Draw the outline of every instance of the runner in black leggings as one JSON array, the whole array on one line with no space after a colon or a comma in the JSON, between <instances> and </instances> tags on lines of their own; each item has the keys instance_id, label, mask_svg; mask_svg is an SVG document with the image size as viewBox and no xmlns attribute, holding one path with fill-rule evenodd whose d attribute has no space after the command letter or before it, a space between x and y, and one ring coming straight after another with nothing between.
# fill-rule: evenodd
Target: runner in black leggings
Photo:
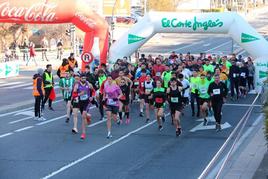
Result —
<instances>
[{"instance_id":1,"label":"runner in black leggings","mask_svg":"<svg viewBox=\"0 0 268 179\"><path fill-rule=\"evenodd\" d=\"M221 130L221 120L222 114L221 116L222 106L225 100L228 93L228 91L227 87L224 83L220 81L220 79L219 75L215 75L215 82L214 82L209 85L208 92L210 94L211 98L212 106L214 113L214 117L216 121L216 128L217 132Z\"/></svg>"}]
</instances>

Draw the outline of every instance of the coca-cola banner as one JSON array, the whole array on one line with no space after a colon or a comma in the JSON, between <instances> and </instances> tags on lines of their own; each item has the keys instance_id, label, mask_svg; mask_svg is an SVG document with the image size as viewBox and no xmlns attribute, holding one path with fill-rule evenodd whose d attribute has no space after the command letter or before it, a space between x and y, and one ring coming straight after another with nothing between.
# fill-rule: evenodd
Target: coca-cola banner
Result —
<instances>
[{"instance_id":1,"label":"coca-cola banner","mask_svg":"<svg viewBox=\"0 0 268 179\"><path fill-rule=\"evenodd\" d=\"M100 53L100 59L101 63L106 63L107 59L108 43L108 25L106 21L93 10L92 10L84 0L26 0L28 1L20 0L0 0L0 22L15 23L24 23L45 24L68 23L72 23L86 33L84 43L84 52L91 52L93 44L92 44L94 37L98 37L100 39L99 43ZM82 67L86 66L83 63Z\"/></svg>"}]
</instances>

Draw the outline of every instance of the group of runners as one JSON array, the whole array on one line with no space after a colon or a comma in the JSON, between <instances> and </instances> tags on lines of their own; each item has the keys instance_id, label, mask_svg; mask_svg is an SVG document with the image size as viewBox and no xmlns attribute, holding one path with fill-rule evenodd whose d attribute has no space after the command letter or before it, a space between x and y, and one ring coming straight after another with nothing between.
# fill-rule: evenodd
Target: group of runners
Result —
<instances>
[{"instance_id":1,"label":"group of runners","mask_svg":"<svg viewBox=\"0 0 268 179\"><path fill-rule=\"evenodd\" d=\"M119 125L123 123L130 124L131 120L130 115L130 105L134 102L139 102L140 113L139 117L145 117L144 122L148 123L152 118L151 114L153 109L158 123L158 130L162 131L165 120L165 111L170 110L171 117L171 121L175 128L175 135L180 136L182 132L181 119L185 107L190 104L193 117L199 117L204 119L204 125L208 125L208 117L214 115L216 121L215 130L221 131L222 106L226 100L230 88L231 92L231 99L235 100L241 97L245 97L248 91L254 88L253 82L254 68L251 58L243 59L236 58L235 53L231 57L201 54L197 58L189 53L185 55L173 52L167 59L160 55L154 58L149 54L147 58L143 53L139 59L133 64L129 63L128 58L118 59L110 71L104 63L97 67L86 66L85 72L81 72L77 69L78 65L72 54L68 59L63 59L63 62L57 73L60 79L59 85L64 99L66 101L67 115L66 122L68 123L73 117L73 124L72 133L78 134L78 114L80 111L82 118L82 126L81 139L86 139L86 126L90 124L91 120L90 110L94 105L99 108L100 116L100 120L104 120L105 112L107 120L107 138L111 138L112 120ZM42 91L42 88L38 87L41 83L47 85L46 75L43 75L43 79L37 76L33 79L39 79L36 83L34 89L37 104L35 106L37 118L43 111L38 109L38 103L40 106L40 96L48 96L49 90ZM49 109L54 110L50 103ZM41 70L38 71L41 77ZM236 90L236 98L234 97L235 93Z\"/></svg>"}]
</instances>

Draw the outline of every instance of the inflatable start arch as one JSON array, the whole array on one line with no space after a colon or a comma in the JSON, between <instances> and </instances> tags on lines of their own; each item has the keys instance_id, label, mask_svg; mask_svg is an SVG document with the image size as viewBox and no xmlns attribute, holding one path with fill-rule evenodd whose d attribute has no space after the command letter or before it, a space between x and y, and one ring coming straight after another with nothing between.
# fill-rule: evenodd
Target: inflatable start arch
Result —
<instances>
[{"instance_id":1,"label":"inflatable start arch","mask_svg":"<svg viewBox=\"0 0 268 179\"><path fill-rule=\"evenodd\" d=\"M109 40L108 37L108 25L106 21L101 17L93 10L89 8L85 1L81 0L26 0L28 1L20 0L0 0L0 22L9 23L21 23L44 24L72 23L75 25L85 33L84 46L83 52L90 53L93 46L94 38L99 39L100 59L100 63L106 63ZM83 61L82 68L86 65Z\"/></svg>"},{"instance_id":2,"label":"inflatable start arch","mask_svg":"<svg viewBox=\"0 0 268 179\"><path fill-rule=\"evenodd\" d=\"M255 76L256 81L255 82L257 86L260 86L267 76L268 66L268 42L240 16L236 13L227 12L225 13L181 13L159 12L150 12L127 32L123 37L113 44L110 50L110 63L114 63L119 58L132 55L135 51L157 33L209 33L228 34L244 49L255 58L255 65L256 69Z\"/></svg>"}]
</instances>

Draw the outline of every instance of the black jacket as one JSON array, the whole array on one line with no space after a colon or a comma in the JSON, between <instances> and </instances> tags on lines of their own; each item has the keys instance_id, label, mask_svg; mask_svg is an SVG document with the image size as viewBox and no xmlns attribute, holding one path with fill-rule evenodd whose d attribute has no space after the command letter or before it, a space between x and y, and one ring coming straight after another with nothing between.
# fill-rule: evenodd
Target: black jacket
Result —
<instances>
[{"instance_id":1,"label":"black jacket","mask_svg":"<svg viewBox=\"0 0 268 179\"><path fill-rule=\"evenodd\" d=\"M210 84L208 89L208 93L211 97L212 103L215 102L213 103L223 102L223 98L227 98L226 97L228 93L228 89L225 83L221 82L218 84L215 83L217 82L214 82ZM219 91L217 90L221 90L219 92L221 93L216 93Z\"/></svg>"},{"instance_id":2,"label":"black jacket","mask_svg":"<svg viewBox=\"0 0 268 179\"><path fill-rule=\"evenodd\" d=\"M239 79L240 72L240 68L238 66L234 65L233 64L230 68L229 73L229 79L231 80L235 80Z\"/></svg>"}]
</instances>

